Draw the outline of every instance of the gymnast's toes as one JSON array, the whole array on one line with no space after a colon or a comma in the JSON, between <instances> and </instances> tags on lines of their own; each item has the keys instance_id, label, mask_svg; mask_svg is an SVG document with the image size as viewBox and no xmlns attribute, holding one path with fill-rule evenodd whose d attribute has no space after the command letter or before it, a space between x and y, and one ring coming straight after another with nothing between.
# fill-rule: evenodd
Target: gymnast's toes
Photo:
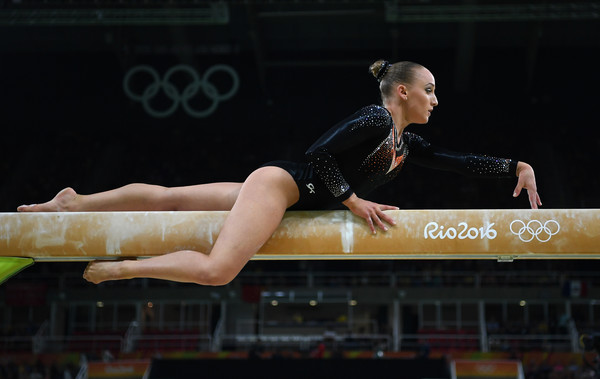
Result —
<instances>
[{"instance_id":1,"label":"gymnast's toes","mask_svg":"<svg viewBox=\"0 0 600 379\"><path fill-rule=\"evenodd\" d=\"M92 283L97 284L101 282L102 280L98 278L99 271L101 271L98 266L100 262L94 262L89 263L84 271L83 276L84 279Z\"/></svg>"},{"instance_id":2,"label":"gymnast's toes","mask_svg":"<svg viewBox=\"0 0 600 379\"><path fill-rule=\"evenodd\" d=\"M56 212L61 210L56 206L54 199L50 201L42 204L21 205L17 209L18 212Z\"/></svg>"},{"instance_id":3,"label":"gymnast's toes","mask_svg":"<svg viewBox=\"0 0 600 379\"><path fill-rule=\"evenodd\" d=\"M84 279L92 283L97 284L109 280L114 280L119 278L117 274L120 261L93 261L89 263L84 271L83 276Z\"/></svg>"},{"instance_id":4,"label":"gymnast's toes","mask_svg":"<svg viewBox=\"0 0 600 379\"><path fill-rule=\"evenodd\" d=\"M33 204L29 205L22 205L18 207L17 206L17 211L20 212L36 212L37 204Z\"/></svg>"}]
</instances>

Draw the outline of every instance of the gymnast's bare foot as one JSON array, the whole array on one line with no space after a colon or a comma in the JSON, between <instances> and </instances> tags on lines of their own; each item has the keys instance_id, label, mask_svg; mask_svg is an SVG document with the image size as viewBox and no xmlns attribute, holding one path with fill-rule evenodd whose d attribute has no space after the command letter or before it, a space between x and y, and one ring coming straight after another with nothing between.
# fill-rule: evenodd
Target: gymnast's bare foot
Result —
<instances>
[{"instance_id":1,"label":"gymnast's bare foot","mask_svg":"<svg viewBox=\"0 0 600 379\"><path fill-rule=\"evenodd\" d=\"M97 284L106 281L111 280L124 279L119 276L120 268L122 261L91 261L87 266L83 274L83 278L92 283Z\"/></svg>"},{"instance_id":2,"label":"gymnast's bare foot","mask_svg":"<svg viewBox=\"0 0 600 379\"><path fill-rule=\"evenodd\" d=\"M23 205L18 207L17 210L19 212L57 212L72 211L73 209L74 202L78 194L70 187L62 190L51 200L45 203L41 204Z\"/></svg>"}]
</instances>

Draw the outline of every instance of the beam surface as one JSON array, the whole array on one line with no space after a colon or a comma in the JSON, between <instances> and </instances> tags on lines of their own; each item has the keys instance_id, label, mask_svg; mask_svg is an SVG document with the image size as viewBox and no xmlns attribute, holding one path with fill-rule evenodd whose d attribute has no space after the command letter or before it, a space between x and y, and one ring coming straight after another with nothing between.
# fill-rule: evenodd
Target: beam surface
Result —
<instances>
[{"instance_id":1,"label":"beam surface","mask_svg":"<svg viewBox=\"0 0 600 379\"><path fill-rule=\"evenodd\" d=\"M510 261L514 259L582 259L600 258L600 209L550 209L546 210L401 210L388 212L398 223L387 232L378 231L376 235L371 234L365 222L348 211L287 212L281 224L270 239L253 259L493 259ZM75 212L71 213L0 213L0 257L28 257L38 261L68 261L156 256L175 251L188 249L209 253L229 212Z\"/></svg>"}]
</instances>

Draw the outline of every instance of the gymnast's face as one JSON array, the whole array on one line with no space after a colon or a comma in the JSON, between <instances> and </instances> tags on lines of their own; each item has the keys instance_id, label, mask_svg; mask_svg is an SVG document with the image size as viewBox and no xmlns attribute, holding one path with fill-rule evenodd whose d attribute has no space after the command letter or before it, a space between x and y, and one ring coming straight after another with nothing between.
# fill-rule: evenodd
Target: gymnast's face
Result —
<instances>
[{"instance_id":1,"label":"gymnast's face","mask_svg":"<svg viewBox=\"0 0 600 379\"><path fill-rule=\"evenodd\" d=\"M430 71L425 68L420 68L415 73L415 78L413 82L405 87L404 92L400 92L401 101L405 102L406 118L411 123L424 124L428 122L434 107L438 105L437 98L435 94L435 80Z\"/></svg>"}]
</instances>

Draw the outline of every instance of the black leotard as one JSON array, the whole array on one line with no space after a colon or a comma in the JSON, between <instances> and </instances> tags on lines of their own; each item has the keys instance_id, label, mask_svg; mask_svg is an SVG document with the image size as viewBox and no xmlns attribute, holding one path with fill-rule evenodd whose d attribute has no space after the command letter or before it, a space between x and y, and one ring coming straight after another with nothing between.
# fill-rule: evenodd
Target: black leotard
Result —
<instances>
[{"instance_id":1,"label":"black leotard","mask_svg":"<svg viewBox=\"0 0 600 379\"><path fill-rule=\"evenodd\" d=\"M412 162L422 166L456 172L465 175L503 178L516 174L517 161L479 155L457 153L435 147L416 134L404 131L399 139L390 113L381 106L372 105L363 108L351 116L337 124L316 141L306 152L306 162L273 161L263 165L282 167L294 177L300 191L300 200L289 209L294 210L313 210L339 208L342 202L355 193L362 198L379 186L395 178L406 161Z\"/></svg>"}]
</instances>

